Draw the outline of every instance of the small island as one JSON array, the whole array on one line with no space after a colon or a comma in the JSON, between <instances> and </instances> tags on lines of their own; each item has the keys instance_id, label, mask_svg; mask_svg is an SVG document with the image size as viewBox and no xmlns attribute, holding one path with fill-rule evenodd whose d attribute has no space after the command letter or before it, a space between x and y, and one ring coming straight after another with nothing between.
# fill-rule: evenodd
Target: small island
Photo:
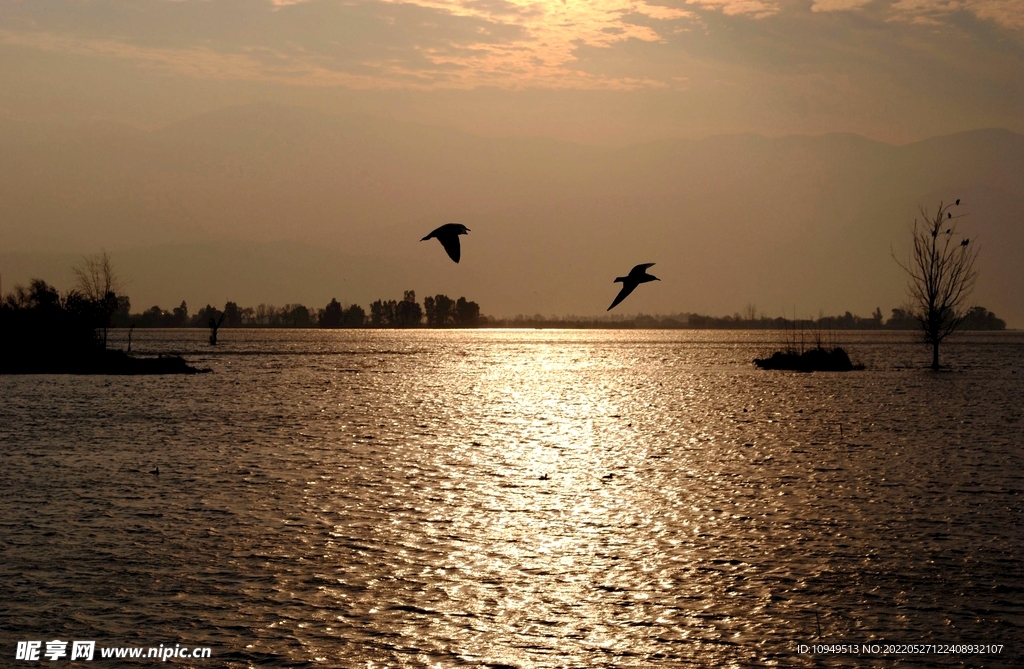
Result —
<instances>
[{"instance_id":1,"label":"small island","mask_svg":"<svg viewBox=\"0 0 1024 669\"><path fill-rule=\"evenodd\" d=\"M85 291L74 290L63 296L43 280L35 279L27 289L19 286L0 303L0 374L96 374L121 375L192 374L207 371L190 366L179 356L138 357L123 351L107 350L107 332L112 314L117 308L118 296L112 291L106 291L99 297L91 296Z\"/></svg>"},{"instance_id":2,"label":"small island","mask_svg":"<svg viewBox=\"0 0 1024 669\"><path fill-rule=\"evenodd\" d=\"M123 351L101 350L91 354L81 355L50 355L42 353L12 356L6 354L0 357L0 374L72 374L95 375L147 375L208 373L212 370L192 367L179 355L161 355L154 357L141 357L127 354Z\"/></svg>"},{"instance_id":3,"label":"small island","mask_svg":"<svg viewBox=\"0 0 1024 669\"><path fill-rule=\"evenodd\" d=\"M758 358L753 361L760 369L775 370L782 370L806 372L821 371L832 371L841 372L865 369L863 364L853 364L845 350L839 346L829 349L820 346L799 353L793 350L777 351L767 358Z\"/></svg>"}]
</instances>

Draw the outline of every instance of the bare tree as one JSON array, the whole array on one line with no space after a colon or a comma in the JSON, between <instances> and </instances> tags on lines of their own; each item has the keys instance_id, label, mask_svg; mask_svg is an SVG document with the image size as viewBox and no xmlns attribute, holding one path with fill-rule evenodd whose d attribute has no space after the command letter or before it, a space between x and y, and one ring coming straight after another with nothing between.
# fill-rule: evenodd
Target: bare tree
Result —
<instances>
[{"instance_id":1,"label":"bare tree","mask_svg":"<svg viewBox=\"0 0 1024 669\"><path fill-rule=\"evenodd\" d=\"M107 253L104 251L97 255L83 258L82 264L73 270L78 279L78 288L87 299L98 301L105 299L108 294L117 292L120 288L119 282Z\"/></svg>"},{"instance_id":2,"label":"bare tree","mask_svg":"<svg viewBox=\"0 0 1024 669\"><path fill-rule=\"evenodd\" d=\"M94 307L103 331L103 345L106 349L107 337L107 332L114 314L118 309L118 299L117 292L120 288L119 282L108 255L104 250L101 254L84 258L82 264L73 269L78 279L78 288L83 295Z\"/></svg>"},{"instance_id":3,"label":"bare tree","mask_svg":"<svg viewBox=\"0 0 1024 669\"><path fill-rule=\"evenodd\" d=\"M977 255L976 245L972 246L968 238L960 238L956 224L963 214L953 215L950 210L960 204L959 198L954 204L946 205L940 204L935 216L931 218L926 209L921 208L922 220L915 219L912 229L913 245L910 257L905 264L894 258L910 277L909 288L912 315L922 328L925 342L932 346L932 370L939 370L939 344L959 328L969 312L968 298L974 287L977 276L974 266Z\"/></svg>"}]
</instances>

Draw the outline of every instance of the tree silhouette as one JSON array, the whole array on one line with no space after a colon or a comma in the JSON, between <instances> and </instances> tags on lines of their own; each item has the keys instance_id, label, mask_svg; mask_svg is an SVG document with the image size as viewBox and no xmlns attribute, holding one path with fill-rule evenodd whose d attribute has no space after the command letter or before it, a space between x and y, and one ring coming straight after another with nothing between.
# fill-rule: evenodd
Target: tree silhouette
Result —
<instances>
[{"instance_id":1,"label":"tree silhouette","mask_svg":"<svg viewBox=\"0 0 1024 669\"><path fill-rule=\"evenodd\" d=\"M209 345L217 345L217 338L218 330L224 321L226 314L222 313L218 319L210 317L208 321L208 327L210 328Z\"/></svg>"},{"instance_id":2,"label":"tree silhouette","mask_svg":"<svg viewBox=\"0 0 1024 669\"><path fill-rule=\"evenodd\" d=\"M435 297L427 296L424 300L424 309L428 327L438 327L437 322L435 302Z\"/></svg>"},{"instance_id":3,"label":"tree silhouette","mask_svg":"<svg viewBox=\"0 0 1024 669\"><path fill-rule=\"evenodd\" d=\"M172 313L173 325L179 327L183 327L189 323L188 314L188 309L185 301L183 300L179 307L173 308Z\"/></svg>"},{"instance_id":4,"label":"tree silhouette","mask_svg":"<svg viewBox=\"0 0 1024 669\"><path fill-rule=\"evenodd\" d=\"M82 297L91 303L91 309L97 321L97 327L102 328L102 345L106 348L108 328L113 324L113 318L120 308L117 292L120 288L118 280L107 253L104 251L99 255L84 258L82 264L73 269L78 281L78 289Z\"/></svg>"},{"instance_id":5,"label":"tree silhouette","mask_svg":"<svg viewBox=\"0 0 1024 669\"><path fill-rule=\"evenodd\" d=\"M320 312L319 319L319 324L321 328L338 328L342 327L344 314L342 306L337 300L332 298L331 302Z\"/></svg>"},{"instance_id":6,"label":"tree silhouette","mask_svg":"<svg viewBox=\"0 0 1024 669\"><path fill-rule=\"evenodd\" d=\"M336 299L332 299L330 303L324 308L318 311L318 319L320 327L325 328L357 328L363 326L365 318L365 311L359 306L354 304L345 309Z\"/></svg>"},{"instance_id":7,"label":"tree silhouette","mask_svg":"<svg viewBox=\"0 0 1024 669\"><path fill-rule=\"evenodd\" d=\"M480 314L480 309L478 303L467 301L464 297L460 297L455 304L454 318L456 326L461 327L475 327L479 324Z\"/></svg>"},{"instance_id":8,"label":"tree silhouette","mask_svg":"<svg viewBox=\"0 0 1024 669\"><path fill-rule=\"evenodd\" d=\"M922 220L915 219L912 229L913 247L907 263L897 262L909 276L910 309L912 315L922 328L925 342L932 347L932 370L939 370L939 344L961 327L968 313L967 300L974 287L977 276L974 266L978 251L967 238L960 239L956 224L963 214L953 216L949 210L959 204L958 200L954 205L940 205L933 219L925 209L921 208Z\"/></svg>"},{"instance_id":9,"label":"tree silhouette","mask_svg":"<svg viewBox=\"0 0 1024 669\"><path fill-rule=\"evenodd\" d=\"M285 304L281 311L281 319L283 324L292 327L310 327L312 324L312 316L308 308L301 304L293 304Z\"/></svg>"},{"instance_id":10,"label":"tree silhouette","mask_svg":"<svg viewBox=\"0 0 1024 669\"><path fill-rule=\"evenodd\" d=\"M232 301L228 301L225 305L224 312L224 324L230 328L242 326L242 316L241 311L236 303Z\"/></svg>"},{"instance_id":11,"label":"tree silhouette","mask_svg":"<svg viewBox=\"0 0 1024 669\"><path fill-rule=\"evenodd\" d=\"M421 307L416 300L415 291L409 290L404 292L403 300L397 305L396 314L396 326L405 328L418 326L422 320L423 312Z\"/></svg>"},{"instance_id":12,"label":"tree silhouette","mask_svg":"<svg viewBox=\"0 0 1024 669\"><path fill-rule=\"evenodd\" d=\"M41 279L33 279L27 289L19 285L0 302L0 371L46 371L62 373L79 362L92 360L104 354L102 338L97 335L101 315L96 303L77 290L72 290L62 298L56 289Z\"/></svg>"},{"instance_id":13,"label":"tree silhouette","mask_svg":"<svg viewBox=\"0 0 1024 669\"><path fill-rule=\"evenodd\" d=\"M424 314L422 308L416 301L415 292L410 290L404 292L403 300L399 302L392 300L387 301L377 300L370 305L371 317L371 326L376 327L382 327L386 328L393 327L406 328L419 326Z\"/></svg>"},{"instance_id":14,"label":"tree silhouette","mask_svg":"<svg viewBox=\"0 0 1024 669\"><path fill-rule=\"evenodd\" d=\"M201 327L208 326L210 320L219 321L223 315L223 312L209 304L200 309L190 320L189 324L193 327Z\"/></svg>"},{"instance_id":15,"label":"tree silhouette","mask_svg":"<svg viewBox=\"0 0 1024 669\"><path fill-rule=\"evenodd\" d=\"M433 297L427 297L424 301L424 307L428 327L438 328L449 327L454 324L455 301L443 294L440 294Z\"/></svg>"},{"instance_id":16,"label":"tree silhouette","mask_svg":"<svg viewBox=\"0 0 1024 669\"><path fill-rule=\"evenodd\" d=\"M130 315L131 305L128 295L117 295L117 309L114 318L115 327L126 327L130 325L131 313Z\"/></svg>"},{"instance_id":17,"label":"tree silhouette","mask_svg":"<svg viewBox=\"0 0 1024 669\"><path fill-rule=\"evenodd\" d=\"M381 300L377 300L370 305L371 313L371 323L373 327L393 327L395 322L395 310L398 304L393 300L386 302Z\"/></svg>"},{"instance_id":18,"label":"tree silhouette","mask_svg":"<svg viewBox=\"0 0 1024 669\"><path fill-rule=\"evenodd\" d=\"M1005 321L999 318L993 313L981 306L976 306L967 313L962 325L965 330L1003 330L1007 327Z\"/></svg>"},{"instance_id":19,"label":"tree silhouette","mask_svg":"<svg viewBox=\"0 0 1024 669\"><path fill-rule=\"evenodd\" d=\"M365 321L365 312L359 305L353 304L344 310L342 323L345 328L358 328L363 326Z\"/></svg>"}]
</instances>

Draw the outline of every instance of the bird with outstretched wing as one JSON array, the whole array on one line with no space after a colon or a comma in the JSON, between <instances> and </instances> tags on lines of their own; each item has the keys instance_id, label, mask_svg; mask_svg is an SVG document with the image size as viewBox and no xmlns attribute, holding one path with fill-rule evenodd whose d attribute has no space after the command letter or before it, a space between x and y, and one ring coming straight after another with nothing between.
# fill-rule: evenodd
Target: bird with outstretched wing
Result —
<instances>
[{"instance_id":1,"label":"bird with outstretched wing","mask_svg":"<svg viewBox=\"0 0 1024 669\"><path fill-rule=\"evenodd\" d=\"M609 311L621 302L636 289L636 287L642 283L659 280L659 278L649 274L645 271L656 263L646 263L637 265L624 277L617 277L613 282L621 282L623 285L620 291L612 303L607 310Z\"/></svg>"},{"instance_id":2,"label":"bird with outstretched wing","mask_svg":"<svg viewBox=\"0 0 1024 669\"><path fill-rule=\"evenodd\" d=\"M459 236L466 234L470 231L465 225L456 223L447 223L437 228L420 240L425 241L435 237L441 243L449 256L455 263L459 263L461 255L461 250Z\"/></svg>"}]
</instances>

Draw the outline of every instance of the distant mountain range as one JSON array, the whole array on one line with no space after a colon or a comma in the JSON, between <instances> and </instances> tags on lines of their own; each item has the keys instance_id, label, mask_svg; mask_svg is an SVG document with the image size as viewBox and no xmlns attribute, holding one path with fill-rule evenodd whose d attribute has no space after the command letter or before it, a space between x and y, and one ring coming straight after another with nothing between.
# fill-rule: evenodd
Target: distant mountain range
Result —
<instances>
[{"instance_id":1,"label":"distant mountain range","mask_svg":"<svg viewBox=\"0 0 1024 669\"><path fill-rule=\"evenodd\" d=\"M599 314L617 292L612 280L639 262L656 262L651 271L663 281L645 285L618 308L625 312L726 314L754 305L768 315L852 312L867 315L878 306L887 314L905 300L905 278L890 255L904 256L918 205L934 210L940 200L963 199L961 230L981 245L976 300L1015 327L1024 327L1024 136L1003 130L975 130L898 147L852 135L765 137L747 135L664 141L624 148L602 148L542 139L488 139L458 131L360 116L332 116L309 110L262 104L224 109L150 132L107 124L28 134L12 126L0 129L0 271L4 288L38 274L67 289L72 281L68 269L82 254L106 248L125 277L134 307L216 304L232 299L242 304L300 302L321 306L332 298L365 304L380 297L400 298L402 289L467 296L493 316ZM461 265L452 264L438 244L418 239L449 220L468 225Z\"/></svg>"}]
</instances>

